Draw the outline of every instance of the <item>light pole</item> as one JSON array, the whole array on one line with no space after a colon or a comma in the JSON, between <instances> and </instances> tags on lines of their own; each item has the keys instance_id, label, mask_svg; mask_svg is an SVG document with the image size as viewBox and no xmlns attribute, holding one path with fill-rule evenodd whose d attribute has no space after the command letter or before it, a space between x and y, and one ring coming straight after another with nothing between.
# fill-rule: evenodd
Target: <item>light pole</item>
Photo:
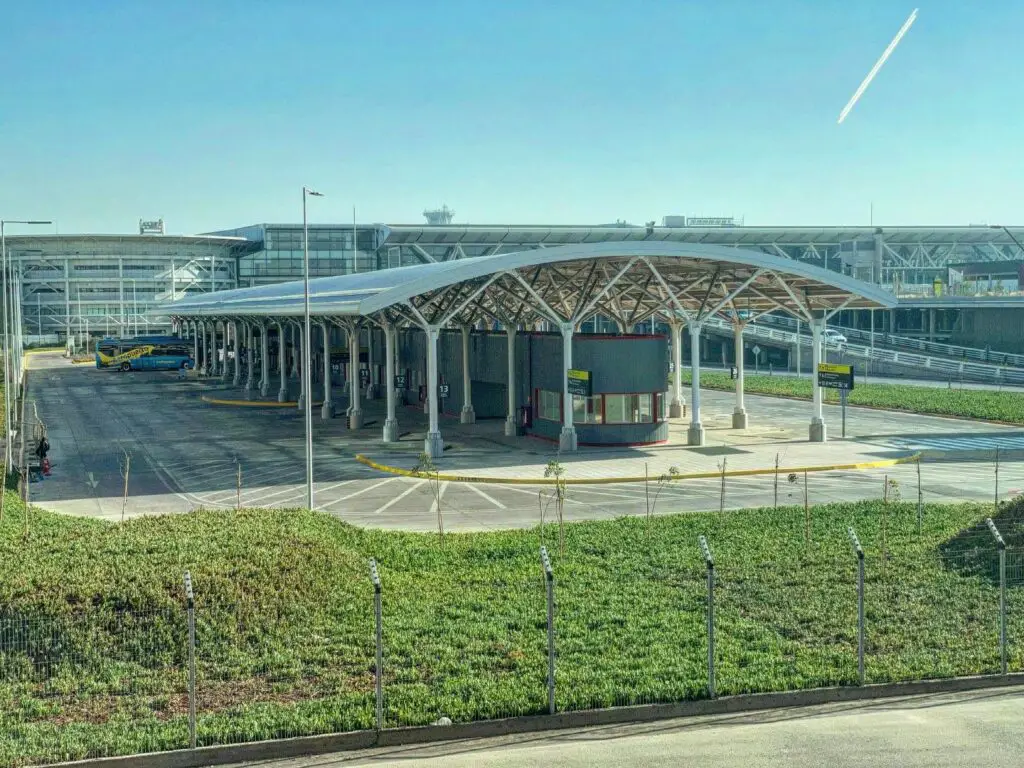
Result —
<instances>
[{"instance_id":1,"label":"light pole","mask_svg":"<svg viewBox=\"0 0 1024 768\"><path fill-rule=\"evenodd\" d=\"M313 477L311 371L311 328L309 298L309 266L307 196L323 197L322 194L303 186L302 192L303 224L304 282L304 338L302 346L302 368L306 451L306 473L307 509L313 510Z\"/></svg>"},{"instance_id":2,"label":"light pole","mask_svg":"<svg viewBox=\"0 0 1024 768\"><path fill-rule=\"evenodd\" d=\"M5 225L10 224L37 225L50 225L52 221L34 220L8 220L0 219L0 268L2 270L2 315L4 395L5 419L5 467L7 475L12 471L11 421L12 412L10 397L10 351L8 318L10 306L8 299L11 281L8 266L5 235Z\"/></svg>"}]
</instances>

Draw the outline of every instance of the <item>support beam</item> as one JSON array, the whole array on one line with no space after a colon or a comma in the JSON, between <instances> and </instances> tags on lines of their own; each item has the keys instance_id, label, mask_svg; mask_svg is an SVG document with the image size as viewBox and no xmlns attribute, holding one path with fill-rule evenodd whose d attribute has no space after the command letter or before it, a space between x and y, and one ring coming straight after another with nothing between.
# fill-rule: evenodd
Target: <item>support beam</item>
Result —
<instances>
[{"instance_id":1,"label":"support beam","mask_svg":"<svg viewBox=\"0 0 1024 768\"><path fill-rule=\"evenodd\" d=\"M201 356L199 363L200 367L200 372L203 376L207 375L209 370L208 347L208 334L205 322L200 322L198 333L202 343Z\"/></svg>"},{"instance_id":2,"label":"support beam","mask_svg":"<svg viewBox=\"0 0 1024 768\"><path fill-rule=\"evenodd\" d=\"M514 437L517 433L517 406L515 373L516 371L516 356L515 352L516 330L515 324L506 324L507 356L507 416L504 430L505 436Z\"/></svg>"},{"instance_id":3,"label":"support beam","mask_svg":"<svg viewBox=\"0 0 1024 768\"><path fill-rule=\"evenodd\" d=\"M349 347L351 385L349 389L350 403L348 411L348 423L349 429L354 430L360 429L363 424L363 414L360 399L360 343L358 326L351 326L348 333Z\"/></svg>"},{"instance_id":4,"label":"support beam","mask_svg":"<svg viewBox=\"0 0 1024 768\"><path fill-rule=\"evenodd\" d=\"M702 446L705 441L705 431L700 420L700 355L702 322L692 321L688 325L691 342L691 370L692 374L691 391L691 419L687 439L688 445L695 446Z\"/></svg>"},{"instance_id":5,"label":"support beam","mask_svg":"<svg viewBox=\"0 0 1024 768\"><path fill-rule=\"evenodd\" d=\"M673 395L669 405L669 418L683 418L685 402L682 392L682 324L673 320L670 324L672 339L672 346L674 370L673 375Z\"/></svg>"},{"instance_id":6,"label":"support beam","mask_svg":"<svg viewBox=\"0 0 1024 768\"><path fill-rule=\"evenodd\" d=\"M572 346L574 327L572 323L561 323L560 328L563 341L563 425L559 440L559 452L572 452L578 450L577 437L573 420L573 397L569 391L569 371L572 367Z\"/></svg>"},{"instance_id":7,"label":"support beam","mask_svg":"<svg viewBox=\"0 0 1024 768\"><path fill-rule=\"evenodd\" d=\"M399 437L398 430L398 424L396 416L395 359L396 349L395 338L397 331L393 325L384 325L385 347L385 369L386 383L385 381L387 413L383 429L383 441L388 442L397 442Z\"/></svg>"},{"instance_id":8,"label":"support beam","mask_svg":"<svg viewBox=\"0 0 1024 768\"><path fill-rule=\"evenodd\" d=\"M424 329L426 334L427 360L427 383L428 395L427 399L429 420L428 433L424 442L424 452L432 459L440 458L443 453L443 442L439 429L439 389L437 358L437 346L440 329L436 326L429 326Z\"/></svg>"},{"instance_id":9,"label":"support beam","mask_svg":"<svg viewBox=\"0 0 1024 768\"><path fill-rule=\"evenodd\" d=\"M306 365L298 364L299 382L299 393L297 399L297 407L300 412L303 412L306 406L306 390L305 381L310 372L306 369ZM293 353L295 361L301 360L301 355L304 354L304 342L303 338L305 334L304 329L300 327L296 329L294 336L296 343Z\"/></svg>"},{"instance_id":10,"label":"support beam","mask_svg":"<svg viewBox=\"0 0 1024 768\"><path fill-rule=\"evenodd\" d=\"M475 412L472 404L470 366L469 355L471 326L464 324L461 328L462 352L463 386L463 405L460 417L460 423L465 424L471 424L475 423Z\"/></svg>"},{"instance_id":11,"label":"support beam","mask_svg":"<svg viewBox=\"0 0 1024 768\"><path fill-rule=\"evenodd\" d=\"M744 401L744 353L743 332L746 324L738 319L734 321L735 355L736 376L735 381L736 403L732 418L732 428L737 429L746 429L748 425L748 419Z\"/></svg>"},{"instance_id":12,"label":"support beam","mask_svg":"<svg viewBox=\"0 0 1024 768\"><path fill-rule=\"evenodd\" d=\"M376 395L376 385L374 349L374 334L372 326L367 326L366 332L367 336L368 360L368 381L366 391L366 397L367 401L371 401L375 399Z\"/></svg>"},{"instance_id":13,"label":"support beam","mask_svg":"<svg viewBox=\"0 0 1024 768\"><path fill-rule=\"evenodd\" d=\"M232 385L238 387L241 383L241 346L239 342L238 325L238 321L232 321L230 325L232 338L232 347L234 355ZM227 342L225 342L225 354L227 354Z\"/></svg>"},{"instance_id":14,"label":"support beam","mask_svg":"<svg viewBox=\"0 0 1024 768\"><path fill-rule=\"evenodd\" d=\"M244 387L246 392L250 394L254 387L256 357L254 346L254 324L246 320L243 324L245 331L246 378Z\"/></svg>"},{"instance_id":15,"label":"support beam","mask_svg":"<svg viewBox=\"0 0 1024 768\"><path fill-rule=\"evenodd\" d=\"M813 318L810 323L812 335L812 369L811 374L812 382L813 404L812 418L809 430L809 441L814 442L826 442L826 426L823 419L823 393L817 382L817 371L821 362L822 334L825 323L824 318Z\"/></svg>"},{"instance_id":16,"label":"support beam","mask_svg":"<svg viewBox=\"0 0 1024 768\"><path fill-rule=\"evenodd\" d=\"M285 336L285 326L283 322L278 322L278 357L279 381L278 402L282 403L287 402L287 366Z\"/></svg>"},{"instance_id":17,"label":"support beam","mask_svg":"<svg viewBox=\"0 0 1024 768\"><path fill-rule=\"evenodd\" d=\"M328 420L333 418L334 414L334 408L332 397L331 363L330 359L331 355L330 334L331 328L327 322L322 322L321 327L323 338L323 402L321 410L322 419Z\"/></svg>"},{"instance_id":18,"label":"support beam","mask_svg":"<svg viewBox=\"0 0 1024 768\"><path fill-rule=\"evenodd\" d=\"M261 352L260 356L261 370L260 395L264 397L268 396L270 387L269 348L269 330L270 324L267 320L260 323L260 336Z\"/></svg>"}]
</instances>

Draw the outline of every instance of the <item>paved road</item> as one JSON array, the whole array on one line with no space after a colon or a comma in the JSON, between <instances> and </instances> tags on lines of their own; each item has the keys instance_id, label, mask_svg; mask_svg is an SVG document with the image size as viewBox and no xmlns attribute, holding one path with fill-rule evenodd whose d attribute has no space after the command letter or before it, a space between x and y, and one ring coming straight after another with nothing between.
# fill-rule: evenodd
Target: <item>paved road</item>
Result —
<instances>
[{"instance_id":1,"label":"paved road","mask_svg":"<svg viewBox=\"0 0 1024 768\"><path fill-rule=\"evenodd\" d=\"M32 499L42 506L64 512L113 519L121 518L125 453L131 458L127 515L182 512L198 507L268 506L293 507L304 504L304 451L302 418L296 409L233 408L204 404L199 396L212 391L213 384L178 380L172 373L146 372L121 374L69 363L58 356L32 356L28 391L49 431L54 467L53 478L32 486ZM339 420L314 420L317 507L355 524L429 531L436 526L436 503L428 482L380 474L354 461L354 453L392 452L405 459L421 450L424 418L418 408L403 409L399 419L406 431L398 446L380 443L381 403L368 405L366 429L353 433ZM849 433L881 456L919 446L956 448L1024 447L1024 431L976 423L850 408ZM705 396L705 419L711 445L766 451L769 466L777 450L785 456L787 443L805 446L809 404L763 397L747 397L753 428L743 437L728 428L733 401L728 393L708 392ZM538 487L442 483L439 490L447 530L472 530L536 525L539 515ZM451 419L442 426L451 449L444 462L512 453L516 461L535 463L552 455L552 445L534 440L517 440L515 449L500 441L501 422L484 422L462 431ZM904 466L882 471L833 473L809 477L810 503L879 497L885 474L898 480L905 498L916 498L916 467ZM995 478L991 461L922 465L925 500L992 499ZM565 510L567 520L604 519L647 512L648 497L642 485L573 486ZM653 511L658 514L719 508L722 488L717 480L693 481L662 489ZM772 476L729 479L724 507L731 508L774 504L776 490ZM1001 496L1024 489L1024 462L1004 462L1000 472ZM790 483L784 477L778 489L779 503L803 503L803 482ZM831 434L838 434L838 406L825 408ZM685 436L685 423L672 423L673 439ZM611 455L596 449L582 458ZM664 448L653 447L648 455L656 458ZM718 458L711 454L706 460L712 470Z\"/></svg>"},{"instance_id":2,"label":"paved road","mask_svg":"<svg viewBox=\"0 0 1024 768\"><path fill-rule=\"evenodd\" d=\"M687 766L725 768L818 768L822 766L870 766L880 768L1020 767L1024 753L1024 692L1005 689L954 695L933 695L904 699L666 721L658 723L603 727L424 746L396 747L357 753L340 753L300 759L248 764L278 768L327 768L334 766L401 766L405 768L524 768L528 766L557 766L561 768L651 768Z\"/></svg>"}]
</instances>

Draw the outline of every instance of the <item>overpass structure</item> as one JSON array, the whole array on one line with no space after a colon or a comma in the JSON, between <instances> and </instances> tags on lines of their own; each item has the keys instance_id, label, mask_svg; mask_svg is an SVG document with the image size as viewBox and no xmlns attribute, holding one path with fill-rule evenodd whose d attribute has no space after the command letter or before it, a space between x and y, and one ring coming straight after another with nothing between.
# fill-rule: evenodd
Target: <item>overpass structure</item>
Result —
<instances>
[{"instance_id":1,"label":"overpass structure","mask_svg":"<svg viewBox=\"0 0 1024 768\"><path fill-rule=\"evenodd\" d=\"M474 418L469 353L471 335L502 330L506 338L507 394L506 434L515 435L521 402L517 380L549 362L530 359L528 371L518 370L516 350L519 333L544 330L560 336L561 357L556 363L559 392L537 392L555 397L531 404L537 418L560 421L559 450L575 451L580 424L596 435L591 399L602 395L600 383L572 365L582 323L597 312L613 319L622 334L643 321L658 317L671 328L675 372L668 415L682 415L682 328L688 329L692 349L699 350L701 335L709 324L731 323L739 350L750 321L768 312L784 312L800 318L811 327L813 361L821 360L823 330L828 319L847 308L887 308L896 304L893 295L876 286L782 255L735 247L653 240L624 240L559 246L426 263L309 281L308 310L320 333L324 367L323 418L334 415L330 361L333 338L343 332L351 366L362 369L361 338L365 332L372 355L375 338L382 336L387 413L382 438L392 442L398 437L396 372L400 363L425 364L425 404L430 420L423 451L434 458L444 450L439 424L439 401L448 392L438 375L438 339L444 329L458 329L462 336L462 421L470 424ZM266 397L270 389L270 334L276 328L278 348L279 401L285 397L287 372L285 340L286 329L302 327L308 301L300 281L193 296L164 307L178 326L195 339L196 356L203 368L227 374L228 345L233 344L235 382L239 382L243 348L260 361L260 393ZM700 353L692 355L689 445L704 444L700 404ZM422 334L425 361L398 361L398 332ZM351 428L361 427L360 388L362 372L350 369L348 415ZM809 434L811 441L825 441L821 390L815 385ZM733 427L744 428L748 424L743 395L742 354L738 362ZM667 380L667 359L652 364L653 397L655 403ZM605 362L619 369L630 369L629 351L619 348ZM638 418L658 424L657 407L649 406ZM378 372L370 359L367 379L372 387ZM250 365L246 387L253 387L255 365ZM313 407L300 397L299 408ZM312 371L298 371L305 381ZM313 340L304 338L309 352Z\"/></svg>"}]
</instances>

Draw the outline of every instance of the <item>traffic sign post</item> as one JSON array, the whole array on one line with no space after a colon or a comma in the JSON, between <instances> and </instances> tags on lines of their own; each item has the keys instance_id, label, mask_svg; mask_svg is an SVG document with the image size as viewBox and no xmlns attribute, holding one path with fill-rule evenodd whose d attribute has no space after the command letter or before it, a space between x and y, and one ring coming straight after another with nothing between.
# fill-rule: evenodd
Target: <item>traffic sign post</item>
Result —
<instances>
[{"instance_id":1,"label":"traffic sign post","mask_svg":"<svg viewBox=\"0 0 1024 768\"><path fill-rule=\"evenodd\" d=\"M757 345L754 345L751 350L754 356L755 360L755 374L759 374L759 368L761 348Z\"/></svg>"},{"instance_id":2,"label":"traffic sign post","mask_svg":"<svg viewBox=\"0 0 1024 768\"><path fill-rule=\"evenodd\" d=\"M842 437L846 438L846 410L848 393L854 389L854 372L853 365L820 363L817 372L817 385L823 388L838 389L840 393L842 420Z\"/></svg>"}]
</instances>

